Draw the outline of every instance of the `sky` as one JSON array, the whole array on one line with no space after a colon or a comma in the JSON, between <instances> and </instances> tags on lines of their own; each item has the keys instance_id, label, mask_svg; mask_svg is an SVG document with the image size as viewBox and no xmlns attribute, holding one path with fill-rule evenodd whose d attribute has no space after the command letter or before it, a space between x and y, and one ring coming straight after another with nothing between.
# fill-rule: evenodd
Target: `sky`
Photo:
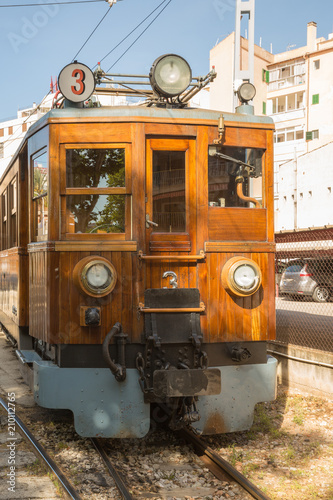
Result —
<instances>
[{"instance_id":1,"label":"sky","mask_svg":"<svg viewBox=\"0 0 333 500\"><path fill-rule=\"evenodd\" d=\"M119 0L111 9L106 1L90 2L65 5L61 4L64 0L0 0L0 51L1 58L0 91L1 97L0 120L16 116L17 110L40 102L49 91L51 78L56 77L64 66L70 63L99 22L106 15L98 28L77 56L77 60L92 68L147 16L162 3L160 7L123 43L102 61L102 70L107 71L128 48L161 10L166 7L160 15L111 70L116 73L132 73L148 74L153 61L162 54L175 53L184 57L192 68L193 76L205 76L209 71L209 51L235 29L235 0L163 0ZM318 27L318 37L327 37L333 30L333 0L319 0L315 2L307 0L256 0L255 21L255 43L259 44L260 37L263 48L269 51L272 43L273 53L284 52L288 46L295 48L306 45L306 27L308 22L315 21ZM7 8L1 6L24 3L25 7ZM36 3L40 5L28 7L28 3ZM56 5L41 5L57 1Z\"/></svg>"}]
</instances>

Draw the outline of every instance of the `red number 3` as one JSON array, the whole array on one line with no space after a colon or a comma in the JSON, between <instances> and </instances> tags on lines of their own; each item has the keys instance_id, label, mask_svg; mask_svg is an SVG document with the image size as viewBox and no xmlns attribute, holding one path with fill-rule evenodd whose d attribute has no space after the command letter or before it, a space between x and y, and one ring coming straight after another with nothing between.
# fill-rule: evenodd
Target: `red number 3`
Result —
<instances>
[{"instance_id":1,"label":"red number 3","mask_svg":"<svg viewBox=\"0 0 333 500\"><path fill-rule=\"evenodd\" d=\"M81 95L84 93L85 89L85 83L84 85L85 76L86 76L84 72L80 69L75 69L72 74L72 77L77 77L76 82L79 86L78 90L76 87L76 85L71 87L72 92L76 95Z\"/></svg>"}]
</instances>

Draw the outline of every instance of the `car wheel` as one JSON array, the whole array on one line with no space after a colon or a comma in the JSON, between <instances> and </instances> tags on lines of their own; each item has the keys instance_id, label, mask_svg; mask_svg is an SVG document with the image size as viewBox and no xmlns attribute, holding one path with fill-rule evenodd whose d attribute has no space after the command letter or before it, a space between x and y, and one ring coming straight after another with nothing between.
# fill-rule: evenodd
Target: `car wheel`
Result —
<instances>
[{"instance_id":1,"label":"car wheel","mask_svg":"<svg viewBox=\"0 0 333 500\"><path fill-rule=\"evenodd\" d=\"M318 286L314 291L313 296L313 300L316 302L323 303L328 301L330 297L329 289L323 286Z\"/></svg>"}]
</instances>

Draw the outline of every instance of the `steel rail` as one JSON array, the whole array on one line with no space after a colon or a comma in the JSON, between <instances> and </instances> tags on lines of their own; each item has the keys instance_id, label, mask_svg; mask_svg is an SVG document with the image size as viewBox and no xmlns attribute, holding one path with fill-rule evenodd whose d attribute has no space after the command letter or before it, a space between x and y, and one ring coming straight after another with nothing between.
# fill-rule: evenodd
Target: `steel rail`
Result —
<instances>
[{"instance_id":1,"label":"steel rail","mask_svg":"<svg viewBox=\"0 0 333 500\"><path fill-rule=\"evenodd\" d=\"M62 487L66 493L71 499L76 500L83 500L82 496L80 495L63 473L47 452L41 445L34 437L29 430L21 420L16 414L11 412L5 401L0 397L0 403L7 412L15 421L24 437L30 442L34 449L43 460L47 466L55 475L59 481Z\"/></svg>"},{"instance_id":2,"label":"steel rail","mask_svg":"<svg viewBox=\"0 0 333 500\"><path fill-rule=\"evenodd\" d=\"M102 459L104 464L107 468L110 474L114 480L118 489L122 496L126 500L134 500L134 497L130 493L124 481L118 471L115 469L100 443L99 439L95 438L91 438L91 441Z\"/></svg>"},{"instance_id":3,"label":"steel rail","mask_svg":"<svg viewBox=\"0 0 333 500\"><path fill-rule=\"evenodd\" d=\"M204 441L189 430L185 428L179 431L179 435L192 444L196 448L205 455L221 469L222 469L247 491L249 493L258 500L270 500L269 498L242 474L229 463L207 445Z\"/></svg>"}]
</instances>

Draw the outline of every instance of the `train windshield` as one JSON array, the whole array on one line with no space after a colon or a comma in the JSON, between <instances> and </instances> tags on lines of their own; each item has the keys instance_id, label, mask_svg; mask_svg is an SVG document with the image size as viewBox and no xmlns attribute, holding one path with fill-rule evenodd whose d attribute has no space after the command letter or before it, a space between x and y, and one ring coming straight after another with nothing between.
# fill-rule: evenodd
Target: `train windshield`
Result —
<instances>
[{"instance_id":1,"label":"train windshield","mask_svg":"<svg viewBox=\"0 0 333 500\"><path fill-rule=\"evenodd\" d=\"M216 153L216 147L209 148L208 165L209 207L246 207L250 208L255 206L254 201L258 202L257 206L262 205L262 173L263 157L265 150L252 148L228 147L223 147L218 151L222 154ZM241 184L242 195L239 194L238 184ZM250 197L253 201L245 199Z\"/></svg>"}]
</instances>

